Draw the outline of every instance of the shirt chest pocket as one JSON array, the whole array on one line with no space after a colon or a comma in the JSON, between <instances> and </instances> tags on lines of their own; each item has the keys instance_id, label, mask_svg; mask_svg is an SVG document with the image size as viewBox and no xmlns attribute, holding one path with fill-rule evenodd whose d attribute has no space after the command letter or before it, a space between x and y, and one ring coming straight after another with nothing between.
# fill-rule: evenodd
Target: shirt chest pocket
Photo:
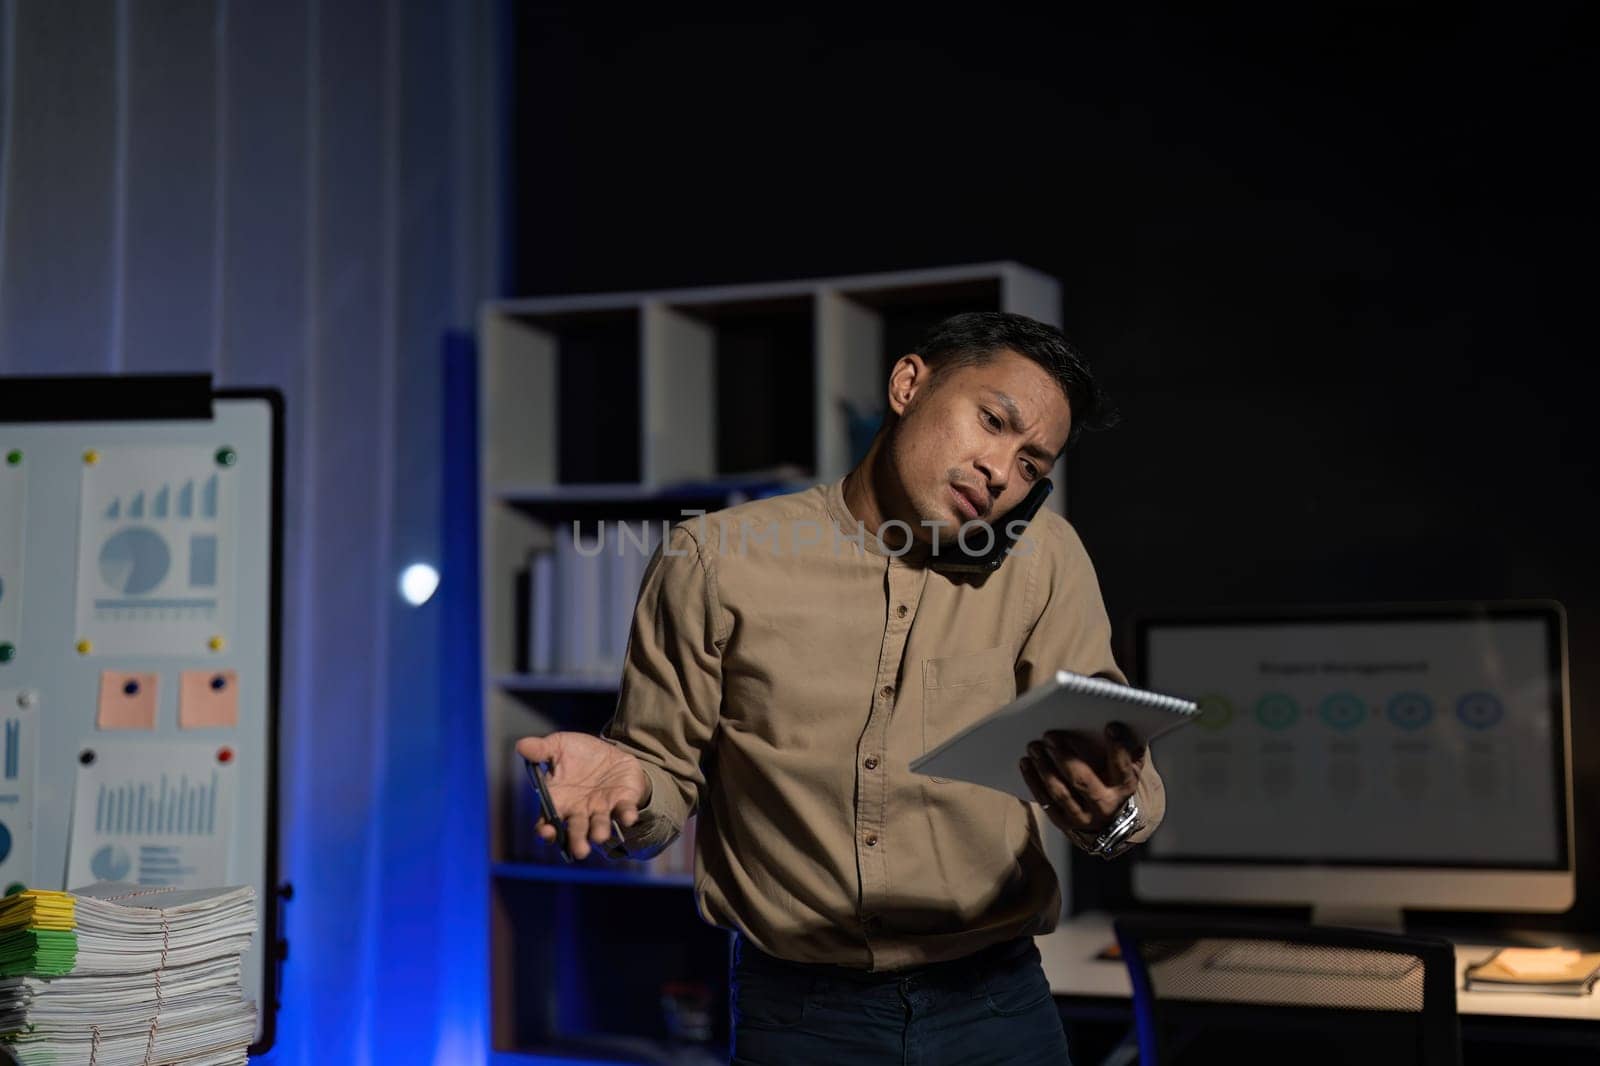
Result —
<instances>
[{"instance_id":1,"label":"shirt chest pocket","mask_svg":"<svg viewBox=\"0 0 1600 1066\"><path fill-rule=\"evenodd\" d=\"M1014 654L1009 646L1000 646L973 653L923 660L923 752L930 750L957 733L981 720L1015 698Z\"/></svg>"}]
</instances>

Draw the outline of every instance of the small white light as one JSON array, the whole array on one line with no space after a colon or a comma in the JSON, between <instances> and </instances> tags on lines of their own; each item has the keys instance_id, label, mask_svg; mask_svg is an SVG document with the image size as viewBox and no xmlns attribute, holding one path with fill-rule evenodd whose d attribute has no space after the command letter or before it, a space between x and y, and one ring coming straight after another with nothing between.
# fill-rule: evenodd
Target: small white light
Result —
<instances>
[{"instance_id":1,"label":"small white light","mask_svg":"<svg viewBox=\"0 0 1600 1066\"><path fill-rule=\"evenodd\" d=\"M402 573L399 580L399 590L406 602L413 606L420 606L426 603L436 591L439 581L439 574L433 566L425 563L416 563L407 567Z\"/></svg>"}]
</instances>

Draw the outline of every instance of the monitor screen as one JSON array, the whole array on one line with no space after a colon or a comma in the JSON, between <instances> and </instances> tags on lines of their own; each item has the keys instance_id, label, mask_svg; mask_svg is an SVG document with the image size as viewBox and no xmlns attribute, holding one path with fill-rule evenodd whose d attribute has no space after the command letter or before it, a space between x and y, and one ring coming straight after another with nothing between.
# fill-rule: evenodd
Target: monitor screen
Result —
<instances>
[{"instance_id":1,"label":"monitor screen","mask_svg":"<svg viewBox=\"0 0 1600 1066\"><path fill-rule=\"evenodd\" d=\"M1203 714L1196 724L1158 739L1153 751L1168 794L1165 821L1146 846L1147 859L1170 862L1289 863L1554 869L1566 866L1563 676L1559 608L1534 607L1197 620L1146 620L1139 625L1139 676L1143 686L1200 701Z\"/></svg>"}]
</instances>

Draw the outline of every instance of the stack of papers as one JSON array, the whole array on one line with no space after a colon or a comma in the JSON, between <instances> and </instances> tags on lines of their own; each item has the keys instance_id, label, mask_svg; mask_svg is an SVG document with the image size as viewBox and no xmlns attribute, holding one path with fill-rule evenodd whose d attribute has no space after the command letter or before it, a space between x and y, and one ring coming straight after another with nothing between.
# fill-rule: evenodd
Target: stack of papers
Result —
<instances>
[{"instance_id":1,"label":"stack of papers","mask_svg":"<svg viewBox=\"0 0 1600 1066\"><path fill-rule=\"evenodd\" d=\"M93 1062L97 1066L244 1066L256 1028L256 1006L243 996L241 956L256 933L255 891L250 887L192 890L153 888L118 882L104 882L71 892L27 891L0 900L0 1037L22 1066Z\"/></svg>"}]
</instances>

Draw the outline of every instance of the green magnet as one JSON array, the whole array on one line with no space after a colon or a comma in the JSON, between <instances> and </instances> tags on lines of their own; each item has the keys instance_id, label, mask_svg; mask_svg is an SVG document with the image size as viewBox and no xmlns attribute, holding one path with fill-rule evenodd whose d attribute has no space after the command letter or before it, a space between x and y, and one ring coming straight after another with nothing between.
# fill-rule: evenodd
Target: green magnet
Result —
<instances>
[{"instance_id":1,"label":"green magnet","mask_svg":"<svg viewBox=\"0 0 1600 1066\"><path fill-rule=\"evenodd\" d=\"M0 642L0 663L9 662L15 658L16 650L14 645L8 642Z\"/></svg>"},{"instance_id":2,"label":"green magnet","mask_svg":"<svg viewBox=\"0 0 1600 1066\"><path fill-rule=\"evenodd\" d=\"M218 449L215 455L216 460L219 465L226 467L230 467L235 464L237 457L237 452L231 447L225 446Z\"/></svg>"},{"instance_id":3,"label":"green magnet","mask_svg":"<svg viewBox=\"0 0 1600 1066\"><path fill-rule=\"evenodd\" d=\"M6 461L8 465L15 466L20 465L23 458L23 454L21 450L14 449L7 452L6 457Z\"/></svg>"}]
</instances>

